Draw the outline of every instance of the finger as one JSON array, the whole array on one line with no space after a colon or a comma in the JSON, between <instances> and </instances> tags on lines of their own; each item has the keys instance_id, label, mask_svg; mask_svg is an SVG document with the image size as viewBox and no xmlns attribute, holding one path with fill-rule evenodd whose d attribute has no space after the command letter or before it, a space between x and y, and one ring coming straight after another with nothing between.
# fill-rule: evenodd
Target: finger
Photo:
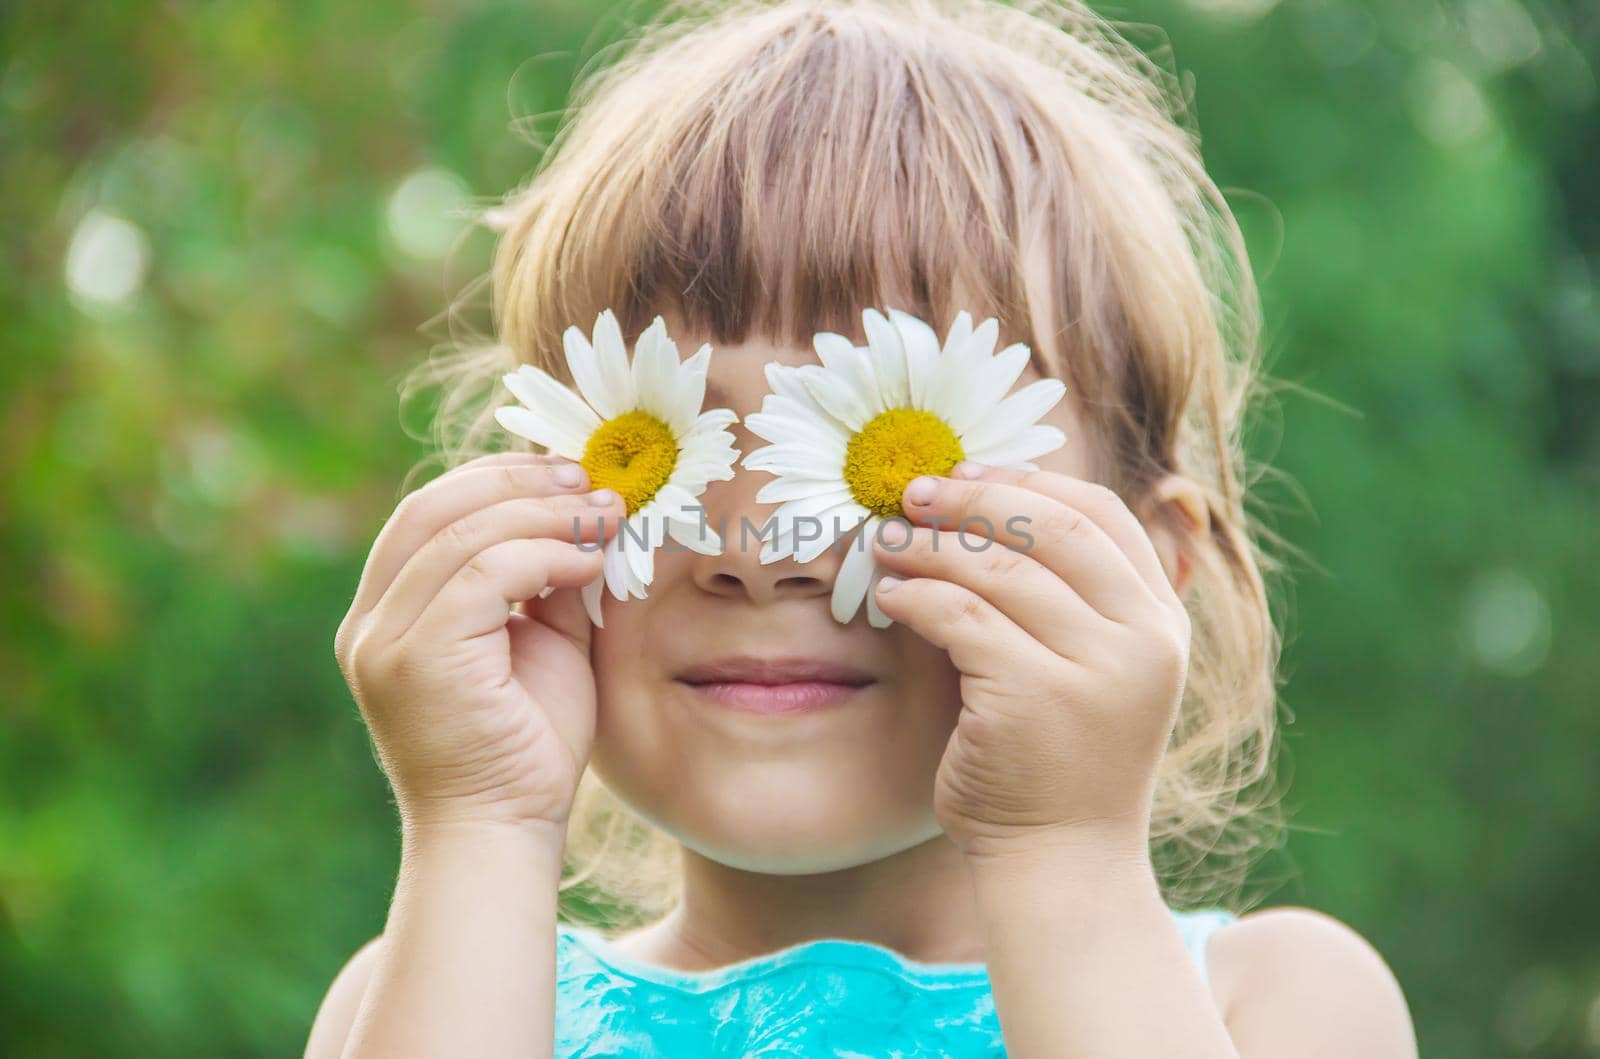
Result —
<instances>
[{"instance_id":1,"label":"finger","mask_svg":"<svg viewBox=\"0 0 1600 1059\"><path fill-rule=\"evenodd\" d=\"M903 495L905 513L913 522L991 535L993 539L1027 553L1063 579L1097 612L1117 622L1130 622L1148 614L1150 606L1161 603L1121 549L1092 519L1074 507L1029 489L997 482L921 477L909 483Z\"/></svg>"},{"instance_id":2,"label":"finger","mask_svg":"<svg viewBox=\"0 0 1600 1059\"><path fill-rule=\"evenodd\" d=\"M587 654L593 625L577 589L559 589L551 586L541 594L544 598L523 600L521 604L520 612L531 621L554 629ZM583 581L578 589L589 582Z\"/></svg>"},{"instance_id":3,"label":"finger","mask_svg":"<svg viewBox=\"0 0 1600 1059\"><path fill-rule=\"evenodd\" d=\"M394 642L453 577L486 549L511 539L548 538L567 543L585 542L584 550L599 554L598 542L615 533L624 518L624 503L615 491L603 490L588 495L533 498L523 497L503 501L461 517L430 538L406 562L372 612L373 630L379 642ZM537 597L537 589L526 598Z\"/></svg>"},{"instance_id":4,"label":"finger","mask_svg":"<svg viewBox=\"0 0 1600 1059\"><path fill-rule=\"evenodd\" d=\"M979 679L1015 678L1017 673L1042 672L1038 667L1062 662L985 599L964 586L933 578L900 579L892 576L880 579L875 589L878 605L888 617L902 624L948 654L951 661L964 675Z\"/></svg>"},{"instance_id":5,"label":"finger","mask_svg":"<svg viewBox=\"0 0 1600 1059\"><path fill-rule=\"evenodd\" d=\"M965 587L989 602L1026 633L1057 654L1081 661L1089 626L1105 620L1063 580L1032 557L998 543L990 537L922 527L908 527L894 519L884 523L875 542L875 558L881 566L904 578L935 578Z\"/></svg>"},{"instance_id":6,"label":"finger","mask_svg":"<svg viewBox=\"0 0 1600 1059\"><path fill-rule=\"evenodd\" d=\"M351 609L356 615L372 609L388 590L396 575L418 548L444 528L472 512L508 499L580 493L588 488L588 478L582 467L570 461L518 453L496 453L462 465L416 490L402 500L376 539Z\"/></svg>"},{"instance_id":7,"label":"finger","mask_svg":"<svg viewBox=\"0 0 1600 1059\"><path fill-rule=\"evenodd\" d=\"M456 642L491 633L505 626L516 602L537 595L544 587L577 588L601 575L601 553L596 550L585 550L572 542L553 538L523 538L503 541L484 550L455 572L399 638L422 643Z\"/></svg>"},{"instance_id":8,"label":"finger","mask_svg":"<svg viewBox=\"0 0 1600 1059\"><path fill-rule=\"evenodd\" d=\"M1065 503L1088 516L1121 548L1156 596L1178 606L1182 605L1147 530L1118 493L1102 484L1051 471L1027 471L993 467L972 463L963 463L954 468L950 477L1003 483L1031 489Z\"/></svg>"}]
</instances>

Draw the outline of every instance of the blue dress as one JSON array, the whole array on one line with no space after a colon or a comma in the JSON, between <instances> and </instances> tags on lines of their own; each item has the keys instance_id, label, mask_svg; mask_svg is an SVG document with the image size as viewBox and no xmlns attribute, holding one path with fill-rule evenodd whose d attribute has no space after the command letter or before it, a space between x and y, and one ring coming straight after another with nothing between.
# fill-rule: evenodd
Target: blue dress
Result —
<instances>
[{"instance_id":1,"label":"blue dress","mask_svg":"<svg viewBox=\"0 0 1600 1059\"><path fill-rule=\"evenodd\" d=\"M921 964L878 944L838 938L816 939L711 971L686 972L643 964L620 954L592 929L562 923L557 928L555 1057L710 1058L763 1056L883 1059L1002 1057L1006 1055L985 964ZM1211 910L1172 913L1203 974L1206 941L1215 930L1235 920L1229 911Z\"/></svg>"}]
</instances>

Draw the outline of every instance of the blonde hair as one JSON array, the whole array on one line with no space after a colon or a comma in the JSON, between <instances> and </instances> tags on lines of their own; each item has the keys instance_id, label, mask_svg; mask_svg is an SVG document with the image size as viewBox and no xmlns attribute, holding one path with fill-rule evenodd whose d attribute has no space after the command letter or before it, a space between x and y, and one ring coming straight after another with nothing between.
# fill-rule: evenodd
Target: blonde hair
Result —
<instances>
[{"instance_id":1,"label":"blonde hair","mask_svg":"<svg viewBox=\"0 0 1600 1059\"><path fill-rule=\"evenodd\" d=\"M413 371L406 388L441 387L434 441L450 467L497 446L491 395L502 373L528 361L564 377L560 332L613 307L629 343L661 312L720 346L757 336L806 348L819 329L855 335L864 305L893 303L944 330L961 309L1002 322L1001 343L1029 343L1041 371L1061 378L1099 444L1101 480L1133 504L1165 473L1184 473L1204 488L1211 528L1193 558L1191 663L1181 714L1160 771L1151 849L1170 903L1237 903L1249 860L1279 833L1273 777L1280 641L1263 576L1277 569L1260 544L1272 535L1246 513L1245 413L1260 386L1259 299L1236 218L1201 163L1197 135L1175 79L1079 2L970 0L679 0L648 22L616 58L579 79L567 119L529 180L481 214L499 234L491 275L497 340L450 351ZM566 915L600 925L653 920L678 901L677 845L608 792L590 771L581 782L569 829Z\"/></svg>"}]
</instances>

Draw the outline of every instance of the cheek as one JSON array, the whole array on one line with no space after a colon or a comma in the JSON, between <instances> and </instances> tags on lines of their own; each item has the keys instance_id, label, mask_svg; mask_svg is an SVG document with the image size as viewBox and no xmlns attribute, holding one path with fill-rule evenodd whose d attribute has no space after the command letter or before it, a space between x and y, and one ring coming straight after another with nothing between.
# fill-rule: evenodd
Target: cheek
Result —
<instances>
[{"instance_id":1,"label":"cheek","mask_svg":"<svg viewBox=\"0 0 1600 1059\"><path fill-rule=\"evenodd\" d=\"M906 731L913 734L918 754L925 760L932 757L928 769L930 781L958 719L961 708L960 674L944 651L930 644L902 626L893 625L889 633L895 638Z\"/></svg>"},{"instance_id":2,"label":"cheek","mask_svg":"<svg viewBox=\"0 0 1600 1059\"><path fill-rule=\"evenodd\" d=\"M690 572L690 558L685 554L657 550L654 578L647 598L618 601L607 595L604 605L605 627L593 630L591 656L596 692L595 744L590 764L607 784L617 790L611 776L649 776L659 762L670 760L682 735L658 702L671 687L669 656L683 657L685 648L694 643L695 622L685 620L675 603Z\"/></svg>"},{"instance_id":3,"label":"cheek","mask_svg":"<svg viewBox=\"0 0 1600 1059\"><path fill-rule=\"evenodd\" d=\"M650 599L619 602L608 598L605 605L605 627L593 630L591 656L596 688L596 720L594 762L605 758L611 745L625 742L630 733L648 736L652 717L649 701L653 693L647 675L656 671L648 656Z\"/></svg>"}]
</instances>

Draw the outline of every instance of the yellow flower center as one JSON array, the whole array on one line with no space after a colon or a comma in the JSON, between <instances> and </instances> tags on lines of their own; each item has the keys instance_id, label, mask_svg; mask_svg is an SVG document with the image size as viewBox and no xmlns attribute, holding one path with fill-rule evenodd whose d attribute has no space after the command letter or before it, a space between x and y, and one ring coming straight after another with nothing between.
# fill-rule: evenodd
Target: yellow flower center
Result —
<instances>
[{"instance_id":1,"label":"yellow flower center","mask_svg":"<svg viewBox=\"0 0 1600 1059\"><path fill-rule=\"evenodd\" d=\"M924 475L945 475L965 457L957 436L943 420L929 412L910 409L891 409L880 414L865 424L847 445L844 478L857 501L880 517L891 518L902 514L901 495L911 479Z\"/></svg>"},{"instance_id":2,"label":"yellow flower center","mask_svg":"<svg viewBox=\"0 0 1600 1059\"><path fill-rule=\"evenodd\" d=\"M677 461L680 451L673 433L664 421L646 411L636 410L612 418L596 429L589 439L579 463L587 470L593 489L609 488L616 491L625 501L627 514L631 515L651 500L668 481Z\"/></svg>"}]
</instances>

